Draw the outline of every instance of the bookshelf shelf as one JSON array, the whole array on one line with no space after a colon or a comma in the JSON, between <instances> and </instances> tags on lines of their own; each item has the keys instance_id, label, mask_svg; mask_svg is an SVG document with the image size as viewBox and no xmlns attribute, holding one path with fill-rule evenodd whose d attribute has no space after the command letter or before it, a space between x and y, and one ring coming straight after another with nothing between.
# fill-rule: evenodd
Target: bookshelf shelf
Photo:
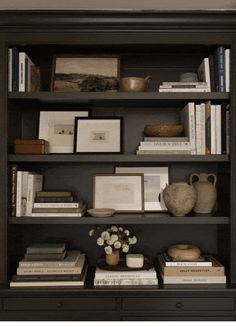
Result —
<instances>
[{"instance_id":1,"label":"bookshelf shelf","mask_svg":"<svg viewBox=\"0 0 236 327\"><path fill-rule=\"evenodd\" d=\"M229 162L229 155L141 155L129 154L93 155L67 154L59 154L37 155L21 155L13 154L8 156L8 161L11 162L82 162L92 162L96 163L103 162L128 162L133 163L138 162Z\"/></svg>"},{"instance_id":2,"label":"bookshelf shelf","mask_svg":"<svg viewBox=\"0 0 236 327\"><path fill-rule=\"evenodd\" d=\"M72 217L55 217L51 218L45 217L9 217L9 223L12 224L72 224L79 225L102 224L133 224L146 225L151 224L155 225L162 224L184 224L195 225L193 224L202 225L208 224L212 225L223 224L229 224L230 220L228 216L216 213L212 214L211 216L207 215L196 215L198 214L182 217L173 217L166 213L147 213L143 214L141 213L139 214L116 214L112 217L106 218L97 218L85 216L80 218Z\"/></svg>"}]
</instances>

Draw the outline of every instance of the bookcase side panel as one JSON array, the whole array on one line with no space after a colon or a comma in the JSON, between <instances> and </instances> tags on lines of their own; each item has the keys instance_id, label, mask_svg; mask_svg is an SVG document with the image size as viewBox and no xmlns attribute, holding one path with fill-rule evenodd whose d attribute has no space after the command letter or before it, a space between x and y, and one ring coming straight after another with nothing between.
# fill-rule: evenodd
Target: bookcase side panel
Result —
<instances>
[{"instance_id":1,"label":"bookcase side panel","mask_svg":"<svg viewBox=\"0 0 236 327\"><path fill-rule=\"evenodd\" d=\"M7 100L6 102L7 96L7 47L5 42L0 42L0 68L1 66L0 75L0 183L1 187L0 192L0 283L3 284L7 282L7 220L8 196L7 163Z\"/></svg>"}]
</instances>

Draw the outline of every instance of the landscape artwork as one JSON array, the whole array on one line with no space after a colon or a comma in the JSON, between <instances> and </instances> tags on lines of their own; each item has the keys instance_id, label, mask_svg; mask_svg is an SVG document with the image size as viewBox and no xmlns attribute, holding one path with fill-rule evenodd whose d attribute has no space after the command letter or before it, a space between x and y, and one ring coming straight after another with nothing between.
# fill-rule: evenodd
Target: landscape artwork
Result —
<instances>
[{"instance_id":1,"label":"landscape artwork","mask_svg":"<svg viewBox=\"0 0 236 327\"><path fill-rule=\"evenodd\" d=\"M78 92L105 91L109 91L116 90L118 86L119 64L119 57L97 57L59 56L54 58L54 66L52 80L52 91L60 92L64 91L65 92L71 91Z\"/></svg>"}]
</instances>

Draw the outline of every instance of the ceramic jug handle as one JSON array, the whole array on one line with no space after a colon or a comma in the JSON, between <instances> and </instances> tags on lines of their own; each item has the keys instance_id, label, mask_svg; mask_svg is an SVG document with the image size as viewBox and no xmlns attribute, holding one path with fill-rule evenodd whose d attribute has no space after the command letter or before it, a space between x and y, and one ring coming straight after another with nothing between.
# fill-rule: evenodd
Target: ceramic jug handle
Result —
<instances>
[{"instance_id":1,"label":"ceramic jug handle","mask_svg":"<svg viewBox=\"0 0 236 327\"><path fill-rule=\"evenodd\" d=\"M199 175L196 173L194 173L190 175L190 185L194 184L193 183L193 177L197 177L199 180Z\"/></svg>"},{"instance_id":2,"label":"ceramic jug handle","mask_svg":"<svg viewBox=\"0 0 236 327\"><path fill-rule=\"evenodd\" d=\"M217 178L215 174L213 173L211 173L207 175L207 179L212 176L213 178L213 184L215 187L217 180Z\"/></svg>"}]
</instances>

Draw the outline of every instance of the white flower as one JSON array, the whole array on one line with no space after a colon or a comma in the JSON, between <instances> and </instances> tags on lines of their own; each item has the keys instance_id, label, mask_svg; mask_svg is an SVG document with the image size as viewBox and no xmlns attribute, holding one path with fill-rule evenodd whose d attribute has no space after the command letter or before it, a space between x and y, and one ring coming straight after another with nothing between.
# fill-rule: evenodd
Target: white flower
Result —
<instances>
[{"instance_id":1,"label":"white flower","mask_svg":"<svg viewBox=\"0 0 236 327\"><path fill-rule=\"evenodd\" d=\"M129 251L129 246L127 244L123 244L122 246L122 250L125 254L126 253Z\"/></svg>"},{"instance_id":2,"label":"white flower","mask_svg":"<svg viewBox=\"0 0 236 327\"><path fill-rule=\"evenodd\" d=\"M109 246L108 246L104 248L106 254L111 254L112 252L112 248Z\"/></svg>"},{"instance_id":3,"label":"white flower","mask_svg":"<svg viewBox=\"0 0 236 327\"><path fill-rule=\"evenodd\" d=\"M114 242L116 242L111 239L113 238L108 238L110 239L106 240L106 243L109 245L113 245Z\"/></svg>"},{"instance_id":4,"label":"white flower","mask_svg":"<svg viewBox=\"0 0 236 327\"><path fill-rule=\"evenodd\" d=\"M117 241L118 241L118 236L116 234L112 234L110 238L113 243Z\"/></svg>"},{"instance_id":5,"label":"white flower","mask_svg":"<svg viewBox=\"0 0 236 327\"><path fill-rule=\"evenodd\" d=\"M132 238L132 244L136 244L137 243L137 239L134 235Z\"/></svg>"},{"instance_id":6,"label":"white flower","mask_svg":"<svg viewBox=\"0 0 236 327\"><path fill-rule=\"evenodd\" d=\"M93 229L89 231L89 236L93 236L95 232L95 230Z\"/></svg>"},{"instance_id":7,"label":"white flower","mask_svg":"<svg viewBox=\"0 0 236 327\"><path fill-rule=\"evenodd\" d=\"M118 231L118 228L115 226L111 226L110 230L111 228L111 231L116 232Z\"/></svg>"},{"instance_id":8,"label":"white flower","mask_svg":"<svg viewBox=\"0 0 236 327\"><path fill-rule=\"evenodd\" d=\"M104 245L104 241L100 236L97 240L97 244L100 246L103 246Z\"/></svg>"},{"instance_id":9,"label":"white flower","mask_svg":"<svg viewBox=\"0 0 236 327\"><path fill-rule=\"evenodd\" d=\"M101 238L104 240L108 240L110 236L110 234L106 231L105 231L101 233Z\"/></svg>"},{"instance_id":10,"label":"white flower","mask_svg":"<svg viewBox=\"0 0 236 327\"><path fill-rule=\"evenodd\" d=\"M114 243L114 247L117 249L121 248L121 242L117 241Z\"/></svg>"},{"instance_id":11,"label":"white flower","mask_svg":"<svg viewBox=\"0 0 236 327\"><path fill-rule=\"evenodd\" d=\"M132 238L129 237L128 240L129 244L132 244Z\"/></svg>"},{"instance_id":12,"label":"white flower","mask_svg":"<svg viewBox=\"0 0 236 327\"><path fill-rule=\"evenodd\" d=\"M123 228L121 227L119 227L119 231L123 232Z\"/></svg>"},{"instance_id":13,"label":"white flower","mask_svg":"<svg viewBox=\"0 0 236 327\"><path fill-rule=\"evenodd\" d=\"M130 234L129 230L125 229L127 230L124 230L125 235L129 236Z\"/></svg>"}]
</instances>

